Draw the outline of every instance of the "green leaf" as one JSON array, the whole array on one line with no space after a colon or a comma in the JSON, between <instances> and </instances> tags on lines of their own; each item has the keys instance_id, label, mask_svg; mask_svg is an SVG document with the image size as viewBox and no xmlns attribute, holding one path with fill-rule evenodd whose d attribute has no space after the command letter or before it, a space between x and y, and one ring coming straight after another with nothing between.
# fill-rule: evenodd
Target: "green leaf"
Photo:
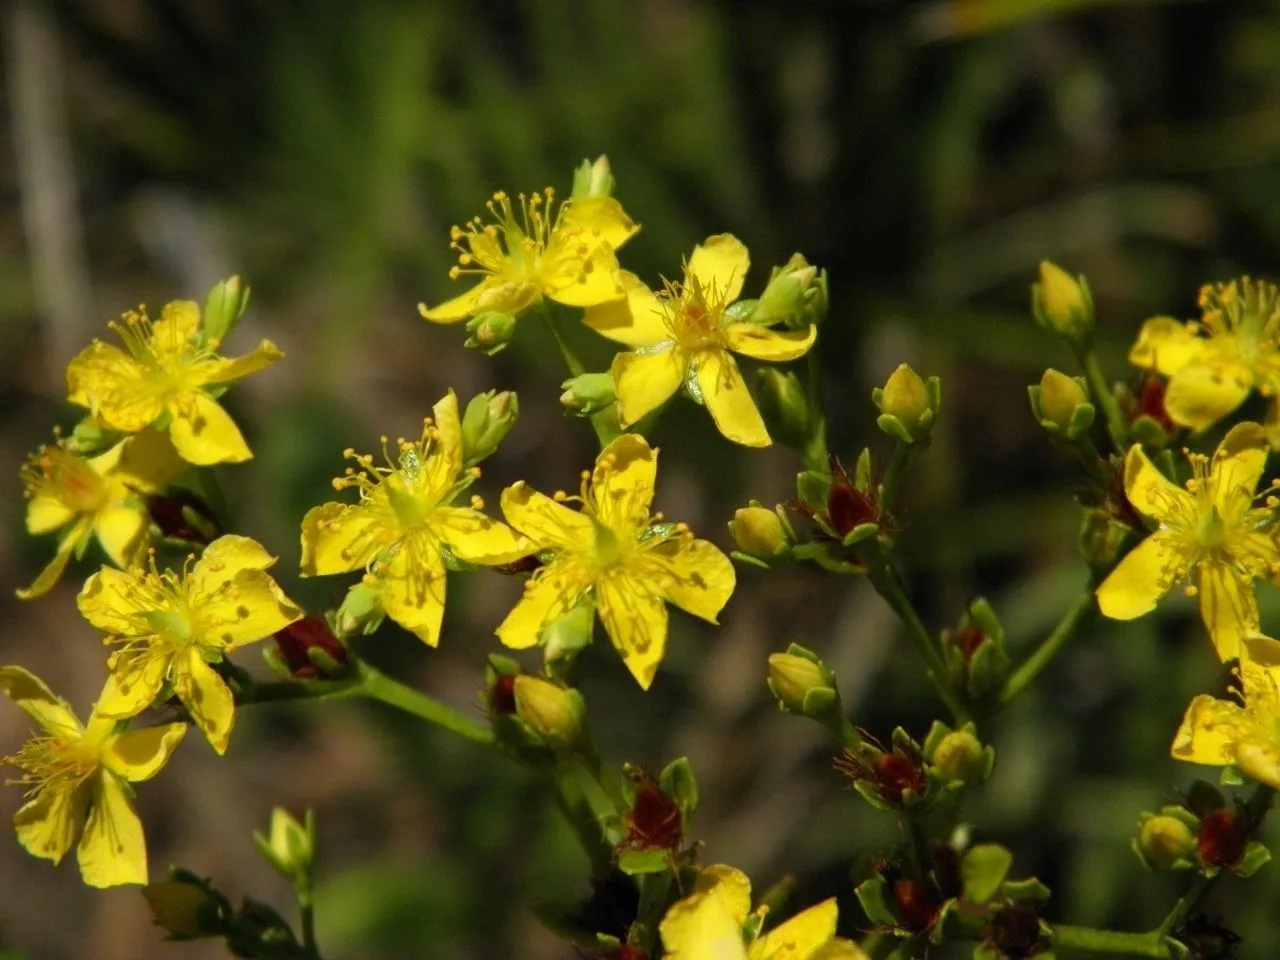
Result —
<instances>
[{"instance_id":1,"label":"green leaf","mask_svg":"<svg viewBox=\"0 0 1280 960\"><path fill-rule=\"evenodd\" d=\"M1051 895L1050 889L1035 877L1012 881L1006 881L1000 885L1000 896L1015 902L1035 902L1048 900Z\"/></svg>"},{"instance_id":2,"label":"green leaf","mask_svg":"<svg viewBox=\"0 0 1280 960\"><path fill-rule=\"evenodd\" d=\"M962 863L962 877L964 893L967 900L976 905L982 905L988 902L999 890L1012 865L1013 855L1005 848L997 844L982 844L973 847L967 852Z\"/></svg>"},{"instance_id":3,"label":"green leaf","mask_svg":"<svg viewBox=\"0 0 1280 960\"><path fill-rule=\"evenodd\" d=\"M618 858L618 868L628 875L638 875L660 873L670 869L670 853L665 850L634 850L625 852Z\"/></svg>"}]
</instances>

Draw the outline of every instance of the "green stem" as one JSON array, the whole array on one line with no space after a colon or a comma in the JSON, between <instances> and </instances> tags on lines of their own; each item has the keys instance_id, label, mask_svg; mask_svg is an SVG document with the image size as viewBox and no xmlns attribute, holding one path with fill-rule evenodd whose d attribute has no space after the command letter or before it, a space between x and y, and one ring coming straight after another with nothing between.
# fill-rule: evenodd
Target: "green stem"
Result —
<instances>
[{"instance_id":1,"label":"green stem","mask_svg":"<svg viewBox=\"0 0 1280 960\"><path fill-rule=\"evenodd\" d=\"M879 502L877 506L881 514L887 514L895 502L907 467L915 450L915 444L905 444L900 441L895 444L894 450L880 486Z\"/></svg>"},{"instance_id":2,"label":"green stem","mask_svg":"<svg viewBox=\"0 0 1280 960\"><path fill-rule=\"evenodd\" d=\"M311 878L308 870L304 879L300 878L295 887L295 891L298 903L300 915L300 923L305 956L310 960L320 960L315 933L313 892Z\"/></svg>"},{"instance_id":3,"label":"green stem","mask_svg":"<svg viewBox=\"0 0 1280 960\"><path fill-rule=\"evenodd\" d=\"M818 351L811 349L807 355L807 398L810 418L809 435L802 454L802 459L806 468L813 471L826 472L829 468L829 453L827 444L825 407L822 395L820 363Z\"/></svg>"},{"instance_id":4,"label":"green stem","mask_svg":"<svg viewBox=\"0 0 1280 960\"><path fill-rule=\"evenodd\" d=\"M645 874L640 879L640 899L635 922L627 942L634 942L638 940L648 956L655 956L658 952L658 928L668 905L673 873L669 870L658 873Z\"/></svg>"},{"instance_id":5,"label":"green stem","mask_svg":"<svg viewBox=\"0 0 1280 960\"><path fill-rule=\"evenodd\" d=\"M592 877L604 878L613 867L613 849L597 816L591 800L586 795L581 776L592 776L582 765L570 759L545 768L549 786L558 807L577 838L581 847L590 860ZM595 785L603 792L597 781Z\"/></svg>"},{"instance_id":6,"label":"green stem","mask_svg":"<svg viewBox=\"0 0 1280 960\"><path fill-rule=\"evenodd\" d=\"M1105 467L1103 458L1092 439L1088 433L1084 433L1073 442L1073 446L1083 466L1092 479L1105 489L1113 484L1115 477Z\"/></svg>"},{"instance_id":7,"label":"green stem","mask_svg":"<svg viewBox=\"0 0 1280 960\"><path fill-rule=\"evenodd\" d=\"M1111 391L1094 349L1090 346L1077 348L1077 357L1083 369L1094 402L1102 411L1106 421L1108 432L1117 453L1124 456L1128 445L1128 425Z\"/></svg>"},{"instance_id":8,"label":"green stem","mask_svg":"<svg viewBox=\"0 0 1280 960\"><path fill-rule=\"evenodd\" d=\"M539 311L560 352L571 377L578 377L587 371L569 344L548 302L544 298L539 304ZM616 416L608 411L602 411L589 416L589 418L602 449L620 434Z\"/></svg>"},{"instance_id":9,"label":"green stem","mask_svg":"<svg viewBox=\"0 0 1280 960\"><path fill-rule=\"evenodd\" d=\"M1067 953L1153 958L1153 960L1169 960L1173 955L1162 934L1158 932L1131 933L1065 925L1054 925L1051 939L1055 951Z\"/></svg>"},{"instance_id":10,"label":"green stem","mask_svg":"<svg viewBox=\"0 0 1280 960\"><path fill-rule=\"evenodd\" d=\"M1044 641L1007 679L1000 693L999 702L1002 706L1008 704L1036 679L1083 625L1096 614L1097 608L1093 590L1089 589L1082 593Z\"/></svg>"},{"instance_id":11,"label":"green stem","mask_svg":"<svg viewBox=\"0 0 1280 960\"><path fill-rule=\"evenodd\" d=\"M233 520L228 502L214 469L208 466L196 468L194 474L198 492L212 513L217 525L219 533L228 533L234 529Z\"/></svg>"}]
</instances>

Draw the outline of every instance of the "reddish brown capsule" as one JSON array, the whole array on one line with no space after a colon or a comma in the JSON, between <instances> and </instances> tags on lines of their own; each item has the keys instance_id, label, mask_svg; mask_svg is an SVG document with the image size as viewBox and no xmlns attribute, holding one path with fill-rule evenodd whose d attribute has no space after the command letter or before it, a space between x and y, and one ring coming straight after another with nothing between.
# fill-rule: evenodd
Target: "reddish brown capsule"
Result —
<instances>
[{"instance_id":1,"label":"reddish brown capsule","mask_svg":"<svg viewBox=\"0 0 1280 960\"><path fill-rule=\"evenodd\" d=\"M1037 913L1029 907L1019 904L1009 904L998 911L987 927L985 940L997 948L1001 955L1010 958L1028 958L1042 952L1045 947Z\"/></svg>"},{"instance_id":2,"label":"reddish brown capsule","mask_svg":"<svg viewBox=\"0 0 1280 960\"><path fill-rule=\"evenodd\" d=\"M986 639L986 635L979 627L971 626L959 632L956 638L956 644L965 662L969 662L978 648Z\"/></svg>"},{"instance_id":3,"label":"reddish brown capsule","mask_svg":"<svg viewBox=\"0 0 1280 960\"><path fill-rule=\"evenodd\" d=\"M617 949L613 955L614 960L647 960L647 955L641 948L628 944L624 944Z\"/></svg>"},{"instance_id":4,"label":"reddish brown capsule","mask_svg":"<svg viewBox=\"0 0 1280 960\"><path fill-rule=\"evenodd\" d=\"M295 678L312 679L321 676L321 671L311 660L308 653L312 648L321 650L337 663L345 666L349 660L346 649L330 630L324 618L308 615L275 633L277 650Z\"/></svg>"},{"instance_id":5,"label":"reddish brown capsule","mask_svg":"<svg viewBox=\"0 0 1280 960\"><path fill-rule=\"evenodd\" d=\"M1202 819L1196 836L1197 852L1201 861L1207 865L1218 867L1229 867L1237 863L1244 854L1248 841L1248 832L1241 816L1235 809L1223 808L1210 813Z\"/></svg>"},{"instance_id":6,"label":"reddish brown capsule","mask_svg":"<svg viewBox=\"0 0 1280 960\"><path fill-rule=\"evenodd\" d=\"M861 524L878 522L879 512L873 496L860 490L855 486L838 460L833 457L831 463L833 478L828 493L825 519L833 531L842 539Z\"/></svg>"},{"instance_id":7,"label":"reddish brown capsule","mask_svg":"<svg viewBox=\"0 0 1280 960\"><path fill-rule=\"evenodd\" d=\"M873 768L875 784L883 797L891 803L901 803L905 791L910 789L918 795L923 794L926 786L926 778L923 770L914 762L906 756L896 753L887 753L881 755L876 761Z\"/></svg>"},{"instance_id":8,"label":"reddish brown capsule","mask_svg":"<svg viewBox=\"0 0 1280 960\"><path fill-rule=\"evenodd\" d=\"M909 878L900 878L893 882L892 890L902 924L905 928L917 933L930 929L936 919L939 907L938 899L929 887Z\"/></svg>"},{"instance_id":9,"label":"reddish brown capsule","mask_svg":"<svg viewBox=\"0 0 1280 960\"><path fill-rule=\"evenodd\" d=\"M650 777L646 777L637 788L633 808L627 818L628 835L624 843L634 849L679 849L683 842L681 812L673 799L667 796Z\"/></svg>"},{"instance_id":10,"label":"reddish brown capsule","mask_svg":"<svg viewBox=\"0 0 1280 960\"><path fill-rule=\"evenodd\" d=\"M1153 418L1166 433L1174 433L1177 429L1169 414L1165 405L1166 388L1163 382L1151 376L1143 382L1130 416L1131 420L1144 415Z\"/></svg>"},{"instance_id":11,"label":"reddish brown capsule","mask_svg":"<svg viewBox=\"0 0 1280 960\"><path fill-rule=\"evenodd\" d=\"M515 685L516 676L508 674L499 674L489 690L489 708L492 715L510 715L516 712Z\"/></svg>"}]
</instances>

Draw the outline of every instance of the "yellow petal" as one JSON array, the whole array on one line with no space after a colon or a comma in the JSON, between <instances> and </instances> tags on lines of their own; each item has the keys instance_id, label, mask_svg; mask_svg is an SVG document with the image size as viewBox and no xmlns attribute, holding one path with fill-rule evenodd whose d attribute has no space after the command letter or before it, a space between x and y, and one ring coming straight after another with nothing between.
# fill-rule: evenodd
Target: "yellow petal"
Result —
<instances>
[{"instance_id":1,"label":"yellow petal","mask_svg":"<svg viewBox=\"0 0 1280 960\"><path fill-rule=\"evenodd\" d=\"M181 397L171 410L170 435L175 447L185 460L196 465L208 465L226 462L243 462L252 458L252 454L234 420L213 398L198 390L192 390Z\"/></svg>"},{"instance_id":2,"label":"yellow petal","mask_svg":"<svg viewBox=\"0 0 1280 960\"><path fill-rule=\"evenodd\" d=\"M54 556L29 587L16 589L15 593L21 599L26 600L35 599L47 593L60 579L81 538L90 530L90 521L87 517L62 536Z\"/></svg>"},{"instance_id":3,"label":"yellow petal","mask_svg":"<svg viewBox=\"0 0 1280 960\"><path fill-rule=\"evenodd\" d=\"M597 582L597 608L602 622L611 640L642 689L649 689L665 651L668 617L666 607L661 597L625 576L611 576Z\"/></svg>"},{"instance_id":4,"label":"yellow petal","mask_svg":"<svg viewBox=\"0 0 1280 960\"><path fill-rule=\"evenodd\" d=\"M1184 367L1171 377L1164 398L1166 411L1175 423L1196 430L1204 429L1219 421L1243 402L1253 386L1253 374L1244 361L1223 359L1212 363L1195 363Z\"/></svg>"},{"instance_id":5,"label":"yellow petal","mask_svg":"<svg viewBox=\"0 0 1280 960\"><path fill-rule=\"evenodd\" d=\"M622 434L607 445L597 458L590 483L589 500L597 518L620 538L630 539L648 524L656 484L657 453L640 434Z\"/></svg>"},{"instance_id":6,"label":"yellow petal","mask_svg":"<svg viewBox=\"0 0 1280 960\"><path fill-rule=\"evenodd\" d=\"M1133 619L1148 613L1184 573L1184 565L1188 557L1180 551L1178 543L1167 532L1161 531L1147 537L1126 555L1097 589L1096 594L1100 610L1107 617L1122 620Z\"/></svg>"},{"instance_id":7,"label":"yellow petal","mask_svg":"<svg viewBox=\"0 0 1280 960\"><path fill-rule=\"evenodd\" d=\"M363 507L332 502L309 510L303 520L301 531L301 576L327 575L347 572L366 567L381 549L395 542L400 533L384 526L374 512Z\"/></svg>"},{"instance_id":8,"label":"yellow petal","mask_svg":"<svg viewBox=\"0 0 1280 960\"><path fill-rule=\"evenodd\" d=\"M708 866L699 872L695 885L695 890L700 893L706 893L720 901L736 924L740 926L745 922L750 911L751 895L751 884L749 878L741 871L731 866L723 864L714 864Z\"/></svg>"},{"instance_id":9,"label":"yellow petal","mask_svg":"<svg viewBox=\"0 0 1280 960\"><path fill-rule=\"evenodd\" d=\"M188 725L183 722L131 730L107 739L102 748L102 763L105 768L131 782L141 782L153 777L163 768L187 731Z\"/></svg>"},{"instance_id":10,"label":"yellow petal","mask_svg":"<svg viewBox=\"0 0 1280 960\"><path fill-rule=\"evenodd\" d=\"M112 449L119 451L118 461L110 472L123 480L128 488L143 492L154 492L182 473L186 468L186 464L176 450L167 431L143 429ZM110 451L93 461L96 470L98 462L109 455Z\"/></svg>"},{"instance_id":11,"label":"yellow petal","mask_svg":"<svg viewBox=\"0 0 1280 960\"><path fill-rule=\"evenodd\" d=\"M73 403L86 407L108 427L128 432L137 432L153 422L164 412L163 398L154 389L146 368L119 349L99 341L92 344L70 362L67 369L68 399Z\"/></svg>"},{"instance_id":12,"label":"yellow petal","mask_svg":"<svg viewBox=\"0 0 1280 960\"><path fill-rule=\"evenodd\" d=\"M1180 516L1184 517L1197 515L1198 511L1194 497L1184 489L1168 480L1149 460L1139 445L1135 444L1129 451L1125 459L1124 480L1126 494L1131 503L1140 513L1165 523Z\"/></svg>"},{"instance_id":13,"label":"yellow petal","mask_svg":"<svg viewBox=\"0 0 1280 960\"><path fill-rule=\"evenodd\" d=\"M110 774L98 778L97 787L94 791L88 820L77 851L79 864L85 883L91 886L102 888L126 884L145 884L148 878L145 840L141 822L132 808L122 782Z\"/></svg>"},{"instance_id":14,"label":"yellow petal","mask_svg":"<svg viewBox=\"0 0 1280 960\"><path fill-rule=\"evenodd\" d=\"M661 922L659 929L666 952L666 960L747 960L748 955L742 941L741 924L732 917L721 901L711 896L696 894L672 905Z\"/></svg>"},{"instance_id":15,"label":"yellow petal","mask_svg":"<svg viewBox=\"0 0 1280 960\"><path fill-rule=\"evenodd\" d=\"M697 381L705 403L719 431L731 441L751 447L770 446L771 440L757 407L733 358L725 351L705 351L700 356L697 373Z\"/></svg>"},{"instance_id":16,"label":"yellow petal","mask_svg":"<svg viewBox=\"0 0 1280 960\"><path fill-rule=\"evenodd\" d=\"M445 605L446 570L438 548L429 536L418 535L404 538L390 562L380 574L383 580L382 600L387 616L432 647L438 646Z\"/></svg>"},{"instance_id":17,"label":"yellow petal","mask_svg":"<svg viewBox=\"0 0 1280 960\"><path fill-rule=\"evenodd\" d=\"M113 670L112 682L108 683L95 706L94 718L120 719L135 716L150 707L158 695L168 675L173 658L164 648L144 649L131 654L121 654Z\"/></svg>"},{"instance_id":18,"label":"yellow petal","mask_svg":"<svg viewBox=\"0 0 1280 960\"><path fill-rule=\"evenodd\" d=\"M440 304L433 308L428 308L424 303L419 305L419 313L423 318L436 323L456 323L484 310L482 304L493 292L497 282L492 279L486 279L461 295Z\"/></svg>"},{"instance_id":19,"label":"yellow petal","mask_svg":"<svg viewBox=\"0 0 1280 960\"><path fill-rule=\"evenodd\" d=\"M591 247L603 243L616 250L622 247L639 229L638 225L628 216L616 198L599 196L570 198L561 209L559 229L577 235L573 238L579 243L587 242Z\"/></svg>"},{"instance_id":20,"label":"yellow petal","mask_svg":"<svg viewBox=\"0 0 1280 960\"><path fill-rule=\"evenodd\" d=\"M841 938L836 938L827 942L811 955L807 960L869 960L868 955L856 944L851 941Z\"/></svg>"},{"instance_id":21,"label":"yellow petal","mask_svg":"<svg viewBox=\"0 0 1280 960\"><path fill-rule=\"evenodd\" d=\"M1230 567L1218 562L1203 561L1196 566L1194 579L1201 616L1220 657L1224 662L1239 657L1246 638L1258 633L1259 615L1251 584L1234 573Z\"/></svg>"},{"instance_id":22,"label":"yellow petal","mask_svg":"<svg viewBox=\"0 0 1280 960\"><path fill-rule=\"evenodd\" d=\"M206 547L190 572L188 582L195 593L208 595L214 593L225 584L231 582L241 571L248 570L262 571L270 568L277 560L260 544L251 538L237 535L224 535L215 540Z\"/></svg>"},{"instance_id":23,"label":"yellow petal","mask_svg":"<svg viewBox=\"0 0 1280 960\"><path fill-rule=\"evenodd\" d=\"M193 719L218 754L225 753L234 721L234 700L231 691L222 679L195 649L191 648L175 660L172 673L175 692L191 714Z\"/></svg>"},{"instance_id":24,"label":"yellow petal","mask_svg":"<svg viewBox=\"0 0 1280 960\"><path fill-rule=\"evenodd\" d=\"M811 324L807 331L775 331L759 324L741 322L728 325L723 332L728 350L756 359L774 362L782 362L794 360L806 354L816 339L817 327Z\"/></svg>"},{"instance_id":25,"label":"yellow petal","mask_svg":"<svg viewBox=\"0 0 1280 960\"><path fill-rule=\"evenodd\" d=\"M79 739L83 733L81 725L66 702L54 695L45 683L21 666L0 666L0 690L7 698L33 718L41 728L51 735L68 739Z\"/></svg>"},{"instance_id":26,"label":"yellow petal","mask_svg":"<svg viewBox=\"0 0 1280 960\"><path fill-rule=\"evenodd\" d=\"M441 507L433 512L431 522L439 535L450 546L457 557L469 563L492 565L510 563L534 552L534 546L506 525L490 518L480 511L469 508Z\"/></svg>"},{"instance_id":27,"label":"yellow petal","mask_svg":"<svg viewBox=\"0 0 1280 960\"><path fill-rule=\"evenodd\" d=\"M1198 336L1185 324L1171 317L1156 317L1148 320L1143 324L1137 340L1129 352L1129 361L1136 366L1153 370L1168 377L1201 358L1205 352L1206 340Z\"/></svg>"},{"instance_id":28,"label":"yellow petal","mask_svg":"<svg viewBox=\"0 0 1280 960\"><path fill-rule=\"evenodd\" d=\"M503 515L510 524L530 539L537 549L551 548L589 551L594 540L594 527L590 518L534 490L521 480L503 491L500 502Z\"/></svg>"},{"instance_id":29,"label":"yellow petal","mask_svg":"<svg viewBox=\"0 0 1280 960\"><path fill-rule=\"evenodd\" d=\"M718 234L710 237L695 248L685 268L686 286L696 282L705 292L714 292L715 298L727 304L735 301L739 296L750 262L748 250L736 237L728 234Z\"/></svg>"},{"instance_id":30,"label":"yellow petal","mask_svg":"<svg viewBox=\"0 0 1280 960\"><path fill-rule=\"evenodd\" d=\"M200 310L198 304L193 301L172 301L163 307L160 318L153 324L153 340L166 344L170 344L175 348L192 340L200 330Z\"/></svg>"},{"instance_id":31,"label":"yellow petal","mask_svg":"<svg viewBox=\"0 0 1280 960\"><path fill-rule=\"evenodd\" d=\"M37 495L28 502L26 516L26 529L30 535L39 535L53 531L67 524L76 517L77 512L55 497L44 495Z\"/></svg>"},{"instance_id":32,"label":"yellow petal","mask_svg":"<svg viewBox=\"0 0 1280 960\"><path fill-rule=\"evenodd\" d=\"M1235 750L1235 762L1242 772L1256 781L1276 789L1280 789L1280 752L1273 746L1270 738L1259 738L1255 740L1250 740L1237 744Z\"/></svg>"},{"instance_id":33,"label":"yellow petal","mask_svg":"<svg viewBox=\"0 0 1280 960\"><path fill-rule=\"evenodd\" d=\"M625 296L587 308L582 320L586 325L607 338L633 348L657 345L672 338L666 323L666 313L660 300L638 277L628 271L620 271L615 279Z\"/></svg>"},{"instance_id":34,"label":"yellow petal","mask_svg":"<svg viewBox=\"0 0 1280 960\"><path fill-rule=\"evenodd\" d=\"M1247 722L1243 710L1235 704L1205 695L1194 697L1173 742L1171 753L1175 759L1205 765L1224 765L1233 762L1233 746L1242 725Z\"/></svg>"},{"instance_id":35,"label":"yellow petal","mask_svg":"<svg viewBox=\"0 0 1280 960\"><path fill-rule=\"evenodd\" d=\"M58 863L70 848L88 807L91 790L83 785L69 789L43 789L15 813L13 822L19 843L32 855Z\"/></svg>"},{"instance_id":36,"label":"yellow petal","mask_svg":"<svg viewBox=\"0 0 1280 960\"><path fill-rule=\"evenodd\" d=\"M268 574L262 571L245 569L238 572L232 580L212 593L193 593L192 617L195 621L195 633L201 643L212 646L242 646L265 639L302 617L304 613L286 597Z\"/></svg>"},{"instance_id":37,"label":"yellow petal","mask_svg":"<svg viewBox=\"0 0 1280 960\"><path fill-rule=\"evenodd\" d=\"M438 500L454 485L462 468L464 452L457 398L453 390L449 390L444 397L433 406L434 437L423 468L427 475L428 499Z\"/></svg>"},{"instance_id":38,"label":"yellow petal","mask_svg":"<svg viewBox=\"0 0 1280 960\"><path fill-rule=\"evenodd\" d=\"M639 352L624 352L616 355L610 367L618 400L619 423L626 429L670 399L683 383L687 373L688 355L671 340L664 344Z\"/></svg>"},{"instance_id":39,"label":"yellow petal","mask_svg":"<svg viewBox=\"0 0 1280 960\"><path fill-rule=\"evenodd\" d=\"M806 960L820 947L835 936L838 909L835 898L831 898L798 914L763 936L753 944L750 953L752 960Z\"/></svg>"},{"instance_id":40,"label":"yellow petal","mask_svg":"<svg viewBox=\"0 0 1280 960\"><path fill-rule=\"evenodd\" d=\"M736 576L732 563L722 551L709 541L689 538L672 538L646 551L641 558L645 573L665 598L687 612L715 624L718 615L734 591Z\"/></svg>"},{"instance_id":41,"label":"yellow petal","mask_svg":"<svg viewBox=\"0 0 1280 960\"><path fill-rule=\"evenodd\" d=\"M82 615L94 626L108 634L125 636L144 635L151 632L146 619L146 613L164 608L170 601L154 583L127 572L105 566L89 577L77 598L77 605Z\"/></svg>"},{"instance_id":42,"label":"yellow petal","mask_svg":"<svg viewBox=\"0 0 1280 960\"><path fill-rule=\"evenodd\" d=\"M106 555L119 567L126 567L132 559L146 532L149 521L146 511L140 505L109 504L98 511L93 519L93 530Z\"/></svg>"},{"instance_id":43,"label":"yellow petal","mask_svg":"<svg viewBox=\"0 0 1280 960\"><path fill-rule=\"evenodd\" d=\"M1219 444L1212 458L1210 474L1214 504L1223 516L1236 517L1251 506L1254 491L1263 473L1269 453L1269 445L1265 431L1258 423L1243 422L1233 426Z\"/></svg>"},{"instance_id":44,"label":"yellow petal","mask_svg":"<svg viewBox=\"0 0 1280 960\"><path fill-rule=\"evenodd\" d=\"M594 249L585 260L569 252L563 262L549 264L542 292L552 299L567 306L586 308L622 298L626 292L617 279L619 267L612 249L605 244Z\"/></svg>"},{"instance_id":45,"label":"yellow petal","mask_svg":"<svg viewBox=\"0 0 1280 960\"><path fill-rule=\"evenodd\" d=\"M284 358L284 354L271 340L263 339L253 351L243 356L235 358L220 357L215 360L193 366L189 371L195 381L204 384L222 384L238 380L273 365Z\"/></svg>"},{"instance_id":46,"label":"yellow petal","mask_svg":"<svg viewBox=\"0 0 1280 960\"><path fill-rule=\"evenodd\" d=\"M525 584L522 596L497 629L496 634L505 646L516 650L535 646L544 627L573 608L590 584L577 564L554 562L535 573Z\"/></svg>"}]
</instances>

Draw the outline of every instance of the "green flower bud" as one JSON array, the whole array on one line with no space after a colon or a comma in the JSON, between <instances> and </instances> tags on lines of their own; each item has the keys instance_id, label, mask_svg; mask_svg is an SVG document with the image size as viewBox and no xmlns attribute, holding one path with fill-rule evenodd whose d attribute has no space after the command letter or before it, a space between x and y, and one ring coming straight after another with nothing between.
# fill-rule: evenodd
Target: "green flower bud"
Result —
<instances>
[{"instance_id":1,"label":"green flower bud","mask_svg":"<svg viewBox=\"0 0 1280 960\"><path fill-rule=\"evenodd\" d=\"M889 377L884 386L873 391L873 401L882 413L876 424L885 432L902 442L910 444L928 439L939 406L940 388L938 379L934 376L926 383L908 364L900 364Z\"/></svg>"},{"instance_id":2,"label":"green flower bud","mask_svg":"<svg viewBox=\"0 0 1280 960\"><path fill-rule=\"evenodd\" d=\"M367 574L360 582L350 587L335 616L336 633L345 638L356 633L368 634L377 630L385 617L385 610L382 603L381 585L375 576Z\"/></svg>"},{"instance_id":3,"label":"green flower bud","mask_svg":"<svg viewBox=\"0 0 1280 960\"><path fill-rule=\"evenodd\" d=\"M213 286L207 295L202 315L202 329L206 342L212 346L218 344L227 336L244 313L250 299L250 288L244 285L239 276L233 276Z\"/></svg>"},{"instance_id":4,"label":"green flower bud","mask_svg":"<svg viewBox=\"0 0 1280 960\"><path fill-rule=\"evenodd\" d=\"M314 854L314 818L311 810L305 814L305 826L280 806L272 810L269 832L265 834L254 832L254 841L263 857L282 875L292 880L309 875Z\"/></svg>"},{"instance_id":5,"label":"green flower bud","mask_svg":"<svg viewBox=\"0 0 1280 960\"><path fill-rule=\"evenodd\" d=\"M945 735L933 750L931 765L948 781L960 781L967 784L975 784L985 779L989 769L988 755L981 742L971 733L965 730L957 730Z\"/></svg>"},{"instance_id":6,"label":"green flower bud","mask_svg":"<svg viewBox=\"0 0 1280 960\"><path fill-rule=\"evenodd\" d=\"M512 315L495 311L485 311L468 320L465 327L468 337L464 342L465 346L479 349L487 355L495 355L507 347L515 333L516 321Z\"/></svg>"},{"instance_id":7,"label":"green flower bud","mask_svg":"<svg viewBox=\"0 0 1280 960\"><path fill-rule=\"evenodd\" d=\"M611 408L616 402L614 379L610 373L586 373L564 381L561 385L563 392L559 400L566 411L581 416L588 416Z\"/></svg>"},{"instance_id":8,"label":"green flower bud","mask_svg":"<svg viewBox=\"0 0 1280 960\"><path fill-rule=\"evenodd\" d=\"M1039 384L1028 388L1033 413L1044 428L1069 440L1077 438L1092 425L1096 410L1090 402L1084 379L1071 377L1051 368L1046 370Z\"/></svg>"},{"instance_id":9,"label":"green flower bud","mask_svg":"<svg viewBox=\"0 0 1280 960\"><path fill-rule=\"evenodd\" d=\"M171 940L188 940L217 935L220 930L217 899L201 884L174 878L147 884L141 891L152 913L154 922L169 933Z\"/></svg>"},{"instance_id":10,"label":"green flower bud","mask_svg":"<svg viewBox=\"0 0 1280 960\"><path fill-rule=\"evenodd\" d=\"M465 466L472 466L491 456L515 424L519 413L518 396L512 391L495 392L491 390L474 396L467 405L462 418L461 426Z\"/></svg>"},{"instance_id":11,"label":"green flower bud","mask_svg":"<svg viewBox=\"0 0 1280 960\"><path fill-rule=\"evenodd\" d=\"M777 513L753 501L749 506L735 511L734 518L728 524L729 531L740 551L760 559L769 559L785 552L789 544L786 531Z\"/></svg>"},{"instance_id":12,"label":"green flower bud","mask_svg":"<svg viewBox=\"0 0 1280 960\"><path fill-rule=\"evenodd\" d=\"M514 689L517 716L535 732L556 743L570 745L580 740L583 734L584 712L581 696L574 690L564 688L536 676L523 675L515 678Z\"/></svg>"},{"instance_id":13,"label":"green flower bud","mask_svg":"<svg viewBox=\"0 0 1280 960\"><path fill-rule=\"evenodd\" d=\"M615 183L607 156L601 155L593 162L585 159L574 171L571 197L607 197L612 195Z\"/></svg>"},{"instance_id":14,"label":"green flower bud","mask_svg":"<svg viewBox=\"0 0 1280 960\"><path fill-rule=\"evenodd\" d=\"M1074 278L1050 261L1043 261L1039 267L1040 279L1032 288L1032 309L1035 320L1042 327L1080 345L1086 342L1094 326L1094 307L1089 287L1083 276Z\"/></svg>"},{"instance_id":15,"label":"green flower bud","mask_svg":"<svg viewBox=\"0 0 1280 960\"><path fill-rule=\"evenodd\" d=\"M790 449L801 450L809 440L811 425L811 416L807 396L796 375L770 367L763 367L757 371L757 397L760 411L770 435L777 441Z\"/></svg>"},{"instance_id":16,"label":"green flower bud","mask_svg":"<svg viewBox=\"0 0 1280 960\"><path fill-rule=\"evenodd\" d=\"M785 653L771 654L768 659L769 676L768 684L782 710L807 716L838 727L841 715L841 709L835 676L815 653L797 644L791 644Z\"/></svg>"},{"instance_id":17,"label":"green flower bud","mask_svg":"<svg viewBox=\"0 0 1280 960\"><path fill-rule=\"evenodd\" d=\"M1174 870L1192 865L1196 847L1196 839L1192 828L1182 819L1165 813L1147 817L1140 826L1137 847L1142 859L1153 868L1159 870Z\"/></svg>"},{"instance_id":18,"label":"green flower bud","mask_svg":"<svg viewBox=\"0 0 1280 960\"><path fill-rule=\"evenodd\" d=\"M569 612L557 618L543 628L540 637L545 662L550 665L564 661L568 667L580 652L592 642L595 616L595 603L589 596L579 601Z\"/></svg>"},{"instance_id":19,"label":"green flower bud","mask_svg":"<svg viewBox=\"0 0 1280 960\"><path fill-rule=\"evenodd\" d=\"M769 281L749 317L750 322L771 325L784 321L791 321L798 313L807 312L814 300L825 296L825 284L818 285L819 271L807 262L803 255L796 253L784 266L775 268ZM802 323L788 323L789 326L806 326L817 321L807 316Z\"/></svg>"}]
</instances>

